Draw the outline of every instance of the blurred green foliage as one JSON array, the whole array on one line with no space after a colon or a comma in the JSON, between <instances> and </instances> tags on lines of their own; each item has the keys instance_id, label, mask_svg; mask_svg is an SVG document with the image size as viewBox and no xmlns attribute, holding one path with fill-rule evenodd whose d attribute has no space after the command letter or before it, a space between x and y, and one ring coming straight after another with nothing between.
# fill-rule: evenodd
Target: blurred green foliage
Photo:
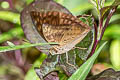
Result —
<instances>
[{"instance_id":1,"label":"blurred green foliage","mask_svg":"<svg viewBox=\"0 0 120 80\"><path fill-rule=\"evenodd\" d=\"M103 40L107 40L108 41L108 45L107 48L103 49L101 53L101 54L105 52L105 54L109 54L111 56L109 57L110 56L105 56L105 58L100 58L98 59L103 59L108 58L109 62L110 63L104 62L103 62L104 60L100 62L96 62L99 63L103 63L112 67L116 69L116 70L120 70L120 16L119 11L120 13L120 7L119 7L116 13L112 18L108 27L105 31L103 38ZM6 2L2 3L4 2L0 3L0 7L3 9L0 9L0 20L2 20L15 24L17 24L18 25L13 28L12 28L6 32L4 32L1 34L0 35L0 43L2 43L6 41L14 39L16 37L18 39L24 38L23 32L20 24L20 11L18 9L20 8L13 7L15 8L15 12L14 13L11 9L11 12L8 8L10 7ZM97 15L95 10L92 4L89 3L88 0L54 0L61 4L65 6L68 9L75 15L88 14L93 14L95 16L96 20L97 23ZM38 78L35 73L33 68L34 66L36 67L40 65L42 63L43 59L45 59L46 56L43 53L33 64L33 66L28 72L26 75L25 80L37 80ZM111 4L115 0L106 0L105 6L107 6ZM22 3L27 4L31 3L34 0L24 0L26 1L21 0ZM5 71L4 71L6 67L1 66L0 69L0 73L5 73ZM20 6L21 9L20 10L24 8L24 7L19 4L19 2L17 5L17 0L14 1L16 1L16 5ZM3 27L7 27L6 26L2 26L0 25L1 26L0 29ZM96 60L99 61L101 60ZM0 24L2 24L1 22ZM110 61L109 59L110 57Z\"/></svg>"},{"instance_id":2,"label":"blurred green foliage","mask_svg":"<svg viewBox=\"0 0 120 80\"><path fill-rule=\"evenodd\" d=\"M35 69L34 71L34 67L40 67L40 66L45 58L46 58L46 55L44 54L42 54L34 63L33 65L26 75L24 80L39 80L39 78L36 74Z\"/></svg>"},{"instance_id":3,"label":"blurred green foliage","mask_svg":"<svg viewBox=\"0 0 120 80\"><path fill-rule=\"evenodd\" d=\"M116 70L120 70L120 40L114 39L116 40L113 40L110 46L110 56L111 62L113 66Z\"/></svg>"},{"instance_id":4,"label":"blurred green foliage","mask_svg":"<svg viewBox=\"0 0 120 80\"><path fill-rule=\"evenodd\" d=\"M1 3L1 7L4 8L9 8L9 3L5 1Z\"/></svg>"},{"instance_id":5,"label":"blurred green foliage","mask_svg":"<svg viewBox=\"0 0 120 80\"><path fill-rule=\"evenodd\" d=\"M12 22L13 23L21 25L20 24L20 14L18 14L8 11L0 11L0 19Z\"/></svg>"}]
</instances>

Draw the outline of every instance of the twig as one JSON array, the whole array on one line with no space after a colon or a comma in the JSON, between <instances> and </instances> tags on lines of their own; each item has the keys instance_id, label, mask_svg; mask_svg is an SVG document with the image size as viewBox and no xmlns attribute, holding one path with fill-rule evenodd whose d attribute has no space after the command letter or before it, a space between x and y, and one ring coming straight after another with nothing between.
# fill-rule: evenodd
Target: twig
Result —
<instances>
[{"instance_id":1,"label":"twig","mask_svg":"<svg viewBox=\"0 0 120 80\"><path fill-rule=\"evenodd\" d=\"M88 58L92 56L94 53L97 46L97 45L102 38L105 30L107 27L112 16L115 12L117 8L117 6L116 6L111 9L109 14L108 15L107 19L103 28L102 27L102 31L100 37L101 38L96 38L98 37L97 32L98 32L97 27L96 23L95 25L94 23L95 34L95 38L92 50L89 57ZM101 28L103 25L103 21L104 15L100 20L99 27ZM100 40L97 40L98 39Z\"/></svg>"},{"instance_id":2,"label":"twig","mask_svg":"<svg viewBox=\"0 0 120 80\"><path fill-rule=\"evenodd\" d=\"M98 43L97 38L97 31L98 33L97 26L97 25L94 21L94 30L95 32L94 39L95 37L94 42L92 49L92 50L89 57L88 58L94 54L92 53L94 53Z\"/></svg>"},{"instance_id":3,"label":"twig","mask_svg":"<svg viewBox=\"0 0 120 80\"><path fill-rule=\"evenodd\" d=\"M8 4L9 2L10 8L13 8L13 5L12 0L7 0Z\"/></svg>"},{"instance_id":4,"label":"twig","mask_svg":"<svg viewBox=\"0 0 120 80\"><path fill-rule=\"evenodd\" d=\"M115 12L117 8L117 7L118 6L114 7L111 9L109 14L108 15L107 19L103 28L100 36L100 40L101 40L105 30L107 27L112 16Z\"/></svg>"}]
</instances>

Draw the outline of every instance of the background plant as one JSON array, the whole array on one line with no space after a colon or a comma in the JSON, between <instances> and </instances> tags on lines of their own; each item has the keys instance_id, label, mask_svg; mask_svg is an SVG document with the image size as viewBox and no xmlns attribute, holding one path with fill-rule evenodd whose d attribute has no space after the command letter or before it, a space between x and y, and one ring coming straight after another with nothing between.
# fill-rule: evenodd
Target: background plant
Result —
<instances>
[{"instance_id":1,"label":"background plant","mask_svg":"<svg viewBox=\"0 0 120 80\"><path fill-rule=\"evenodd\" d=\"M119 41L120 35L119 20L120 16L119 11L119 6L115 15L112 14L115 12L116 8L119 4L119 0L114 0L117 2L113 3L113 0L106 0L106 3L103 2L105 1L103 0L92 0L93 5L89 3L88 4L88 0L70 0L72 1L66 0L55 0L59 3L63 5L69 9L74 15L83 14L93 14L94 17L95 15L95 21L97 22L95 25L95 33L96 31L95 43L92 51L91 54L93 54L99 41L102 39L102 40L107 40L108 42L106 46L102 51L96 62L96 64L99 63L108 67L110 66L111 67L117 70L119 70L120 68L120 62L119 64L120 58L120 51L119 47L120 39ZM32 49L33 50L31 54L30 51L31 53L31 48L25 48L27 49L22 49L22 54L20 50L3 53L1 55L1 59L5 62L1 62L0 71L2 73L0 73L2 77L8 79L8 76L13 80L11 76L13 75L17 77L15 80L17 79L23 79L25 76L26 78L25 79L31 80L36 79L38 78L33 70L33 66L30 70L31 65L29 64L33 64L35 67L40 65L40 64L46 56L43 54L39 53L36 49ZM22 41L24 38L23 32L20 25L19 16L20 11L24 8L24 5L28 4L33 0L25 0L27 1L21 0L22 1L16 0L6 0L10 3L8 5L5 1L1 1L0 4L1 5L0 12L0 24L1 22L0 29L0 34L0 41L1 45L6 45L6 43L2 43L8 40L10 40L15 44L10 43L9 46L10 48L15 45L18 44L22 44L25 46L26 44ZM10 72L12 73L6 73L6 72L8 69L8 67L4 67L10 65L11 67ZM1 47L0 49L2 50L3 48L7 50L8 48ZM109 22L109 18L111 18L109 26L107 22ZM95 6L96 7L96 11L95 12L94 6ZM36 55L38 56L39 54L40 58L36 57ZM12 70L14 69L15 66L16 71ZM15 75L17 74L20 74L20 76ZM105 4L106 7L103 6L103 4ZM30 59L30 56L34 56L32 57ZM103 34L103 32L104 33L104 37ZM12 64L12 65L9 64L13 63ZM86 75L88 74L86 73L85 73ZM6 63L8 64L3 64ZM13 3L14 1L14 5ZM111 5L112 3L112 7ZM97 10L97 14L96 12ZM106 16L107 14L107 18ZM112 19L111 17L112 15ZM107 30L106 28L107 26ZM103 39L102 38L103 35ZM4 54L4 58L3 56ZM109 57L110 55L110 59Z\"/></svg>"}]
</instances>

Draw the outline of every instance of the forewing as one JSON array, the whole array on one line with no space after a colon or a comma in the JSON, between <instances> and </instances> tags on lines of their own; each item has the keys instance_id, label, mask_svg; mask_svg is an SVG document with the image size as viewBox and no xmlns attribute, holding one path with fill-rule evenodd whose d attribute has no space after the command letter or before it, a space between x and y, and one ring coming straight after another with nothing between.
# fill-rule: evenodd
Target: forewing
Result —
<instances>
[{"instance_id":1,"label":"forewing","mask_svg":"<svg viewBox=\"0 0 120 80\"><path fill-rule=\"evenodd\" d=\"M62 43L60 43L62 38L64 35L65 31L61 28L59 26L55 26L47 24L43 24L42 26L43 34L45 38L48 42L55 42L60 44Z\"/></svg>"},{"instance_id":2,"label":"forewing","mask_svg":"<svg viewBox=\"0 0 120 80\"><path fill-rule=\"evenodd\" d=\"M61 46L71 42L77 39L78 37L79 39L79 36L85 35L82 33L90 31L88 30L87 30L81 26L79 25L73 26L71 25L67 26L69 25L63 26L54 26L47 24L45 24L42 26L43 34L45 38L48 42L56 42L60 44L58 45L62 45Z\"/></svg>"},{"instance_id":3,"label":"forewing","mask_svg":"<svg viewBox=\"0 0 120 80\"><path fill-rule=\"evenodd\" d=\"M81 21L77 18L71 15L72 14L60 13L56 11L51 12L49 11L45 13L46 12L38 12L32 11L31 13L31 17L34 24L38 31L46 40L46 41L51 42L55 42L60 44L58 45L64 45L73 41L85 35L83 33L90 31L90 30L89 26L88 26ZM78 41L79 42L81 39L78 40Z\"/></svg>"},{"instance_id":4,"label":"forewing","mask_svg":"<svg viewBox=\"0 0 120 80\"><path fill-rule=\"evenodd\" d=\"M43 37L42 28L42 13L40 14L37 12L30 12L30 14L32 21L35 26L36 30L39 32L42 37Z\"/></svg>"}]
</instances>

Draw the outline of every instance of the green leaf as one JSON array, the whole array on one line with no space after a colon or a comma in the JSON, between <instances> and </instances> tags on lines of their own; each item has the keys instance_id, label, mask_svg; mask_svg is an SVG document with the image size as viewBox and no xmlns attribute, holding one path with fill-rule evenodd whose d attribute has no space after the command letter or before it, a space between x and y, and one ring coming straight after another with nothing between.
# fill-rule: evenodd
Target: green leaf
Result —
<instances>
[{"instance_id":1,"label":"green leaf","mask_svg":"<svg viewBox=\"0 0 120 80\"><path fill-rule=\"evenodd\" d=\"M13 39L14 37L19 38L21 38L23 34L23 31L21 27L17 27L15 28L14 28L8 31L9 32L5 32L1 34L0 35L0 43L4 42L5 41Z\"/></svg>"},{"instance_id":2,"label":"green leaf","mask_svg":"<svg viewBox=\"0 0 120 80\"><path fill-rule=\"evenodd\" d=\"M110 39L111 38L116 39L120 39L120 26L119 28L120 25L118 24L112 24L114 25L109 25L107 29L106 29L104 34L103 39ZM118 17L120 16L115 16Z\"/></svg>"},{"instance_id":3,"label":"green leaf","mask_svg":"<svg viewBox=\"0 0 120 80\"><path fill-rule=\"evenodd\" d=\"M118 70L120 70L120 40L113 40L110 47L110 59L113 66Z\"/></svg>"},{"instance_id":4,"label":"green leaf","mask_svg":"<svg viewBox=\"0 0 120 80\"><path fill-rule=\"evenodd\" d=\"M9 3L7 1L3 1L1 4L1 7L5 9L9 8Z\"/></svg>"},{"instance_id":5,"label":"green leaf","mask_svg":"<svg viewBox=\"0 0 120 80\"><path fill-rule=\"evenodd\" d=\"M116 6L120 5L120 0L115 0L113 4L115 6Z\"/></svg>"},{"instance_id":6,"label":"green leaf","mask_svg":"<svg viewBox=\"0 0 120 80\"><path fill-rule=\"evenodd\" d=\"M34 0L26 0L27 4L29 4Z\"/></svg>"},{"instance_id":7,"label":"green leaf","mask_svg":"<svg viewBox=\"0 0 120 80\"><path fill-rule=\"evenodd\" d=\"M102 44L99 49L95 52L93 56L91 57L79 68L68 80L85 80L85 79L89 72L95 60L99 54L100 52L107 42L106 42Z\"/></svg>"},{"instance_id":8,"label":"green leaf","mask_svg":"<svg viewBox=\"0 0 120 80\"><path fill-rule=\"evenodd\" d=\"M54 1L58 1L56 2L61 4L69 10L72 14L77 15L83 14L86 10L92 9L93 7L89 2L88 4L88 0L56 0Z\"/></svg>"},{"instance_id":9,"label":"green leaf","mask_svg":"<svg viewBox=\"0 0 120 80\"><path fill-rule=\"evenodd\" d=\"M101 9L100 11L102 16L108 11L114 7L120 5L120 0L115 0L112 5L107 6L102 8Z\"/></svg>"},{"instance_id":10,"label":"green leaf","mask_svg":"<svg viewBox=\"0 0 120 80\"><path fill-rule=\"evenodd\" d=\"M42 54L34 63L31 68L31 70L30 68L26 75L24 80L40 80L36 73L34 69L34 67L40 67L40 66L45 58L46 58L46 55L44 54Z\"/></svg>"},{"instance_id":11,"label":"green leaf","mask_svg":"<svg viewBox=\"0 0 120 80\"><path fill-rule=\"evenodd\" d=\"M19 14L7 11L0 11L0 19L12 22L13 23L21 24L20 23L20 15Z\"/></svg>"},{"instance_id":12,"label":"green leaf","mask_svg":"<svg viewBox=\"0 0 120 80\"><path fill-rule=\"evenodd\" d=\"M4 52L13 50L17 50L18 49L30 47L39 46L50 44L57 44L55 43L37 43L35 44L27 44L21 45L17 45L13 47L9 46L0 46L0 52Z\"/></svg>"}]
</instances>

